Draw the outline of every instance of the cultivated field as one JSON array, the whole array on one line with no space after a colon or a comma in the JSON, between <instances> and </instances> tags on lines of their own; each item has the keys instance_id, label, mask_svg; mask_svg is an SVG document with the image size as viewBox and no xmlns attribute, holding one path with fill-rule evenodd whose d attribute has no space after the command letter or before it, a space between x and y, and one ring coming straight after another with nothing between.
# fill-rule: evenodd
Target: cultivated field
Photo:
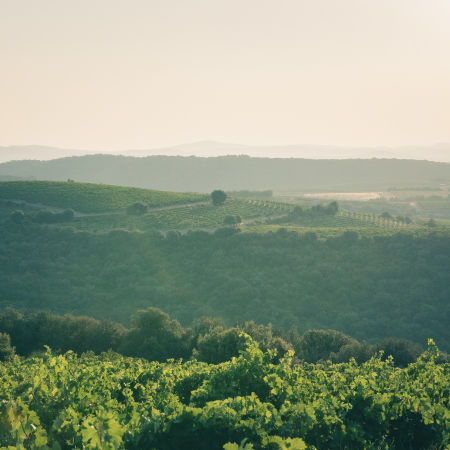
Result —
<instances>
[{"instance_id":1,"label":"cultivated field","mask_svg":"<svg viewBox=\"0 0 450 450\"><path fill-rule=\"evenodd\" d=\"M76 211L89 213L96 212L104 212L122 209L136 202L146 203L150 207L159 207L204 201L208 199L208 195L189 193L177 193L119 186L86 183L66 182L32 181L15 181L11 182L0 182L0 199L9 200L18 200L39 205L60 208L70 208Z\"/></svg>"}]
</instances>

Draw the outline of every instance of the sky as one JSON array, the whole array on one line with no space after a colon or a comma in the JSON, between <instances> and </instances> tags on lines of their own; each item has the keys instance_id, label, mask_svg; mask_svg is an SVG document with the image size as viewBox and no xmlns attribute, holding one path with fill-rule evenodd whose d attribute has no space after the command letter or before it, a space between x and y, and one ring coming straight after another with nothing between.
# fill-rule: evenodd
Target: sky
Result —
<instances>
[{"instance_id":1,"label":"sky","mask_svg":"<svg viewBox=\"0 0 450 450\"><path fill-rule=\"evenodd\" d=\"M347 146L381 146L426 145L450 141L450 0L45 0L0 0L0 145L36 144L84 149L117 150L160 147L202 140L213 140L251 145L308 144Z\"/></svg>"}]
</instances>

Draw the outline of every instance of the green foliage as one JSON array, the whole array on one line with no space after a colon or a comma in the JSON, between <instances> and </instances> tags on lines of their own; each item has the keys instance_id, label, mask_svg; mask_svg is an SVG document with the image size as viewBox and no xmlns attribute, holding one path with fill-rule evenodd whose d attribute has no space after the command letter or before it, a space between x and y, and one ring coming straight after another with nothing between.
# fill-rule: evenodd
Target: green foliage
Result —
<instances>
[{"instance_id":1,"label":"green foliage","mask_svg":"<svg viewBox=\"0 0 450 450\"><path fill-rule=\"evenodd\" d=\"M225 201L227 197L226 193L224 191L220 190L214 190L211 194L212 204L213 202L214 206L222 205Z\"/></svg>"},{"instance_id":2,"label":"green foliage","mask_svg":"<svg viewBox=\"0 0 450 450\"><path fill-rule=\"evenodd\" d=\"M427 351L416 362L403 369L393 367L391 359L384 361L378 357L358 366L355 362L340 364L292 364L292 353L274 364L272 352L262 352L250 338L243 336L246 345L237 358L214 366L194 361L183 363L172 360L165 363L147 362L110 353L97 356L87 354L77 357L71 352L56 357L50 350L38 357L19 358L0 364L0 446L15 448L59 448L158 449L193 448L201 450L302 449L326 448L331 450L344 448L359 449L398 448L419 449L444 448L450 444L450 365L435 363L439 352L431 340Z\"/></svg>"},{"instance_id":3,"label":"green foliage","mask_svg":"<svg viewBox=\"0 0 450 450\"><path fill-rule=\"evenodd\" d=\"M236 328L232 328L223 330L216 329L209 333L198 338L196 349L194 355L198 360L213 363L217 363L226 361L239 354L239 351L243 349L245 345L245 340L242 338L240 330Z\"/></svg>"},{"instance_id":4,"label":"green foliage","mask_svg":"<svg viewBox=\"0 0 450 450\"><path fill-rule=\"evenodd\" d=\"M92 351L99 353L110 349L117 350L122 341L127 330L120 324L107 321L100 321L89 317L68 315L62 316L45 312L31 312L23 313L10 308L0 311L0 331L8 333L19 355L27 355L35 351L41 351L46 344L56 350L64 352L71 350L80 353L87 351Z\"/></svg>"},{"instance_id":5,"label":"green foliage","mask_svg":"<svg viewBox=\"0 0 450 450\"><path fill-rule=\"evenodd\" d=\"M22 200L29 203L46 205L50 207L65 208L71 208L77 211L86 212L103 212L126 208L133 203L142 202L152 207L157 207L201 201L207 199L206 195L186 193L177 193L109 185L71 182L29 181L14 181L12 182L0 182L0 199Z\"/></svg>"},{"instance_id":6,"label":"green foliage","mask_svg":"<svg viewBox=\"0 0 450 450\"><path fill-rule=\"evenodd\" d=\"M168 315L157 308L152 307L145 310L138 311L133 318L133 327L126 336L118 350L128 355L144 357L150 360L164 361L169 358L189 358L191 351L191 336L190 331L183 328L178 321L170 319Z\"/></svg>"},{"instance_id":7,"label":"green foliage","mask_svg":"<svg viewBox=\"0 0 450 450\"><path fill-rule=\"evenodd\" d=\"M300 357L307 362L316 362L320 360L325 360L330 359L333 353L338 353L343 346L348 346L356 343L356 341L343 333L333 330L309 330L301 338L296 348Z\"/></svg>"},{"instance_id":8,"label":"green foliage","mask_svg":"<svg viewBox=\"0 0 450 450\"><path fill-rule=\"evenodd\" d=\"M347 231L339 236L319 240L316 234L300 234L286 230L268 234L239 233L233 227L213 234L198 231L185 234L134 233L123 231L95 234L28 224L17 228L8 219L0 228L0 307L39 308L63 314L70 313L120 321L128 326L130 316L137 310L152 306L162 309L185 326L204 314L223 317L229 325L250 320L287 329L295 326L302 333L310 329L336 329L360 341L366 340L373 343L392 336L420 343L431 335L445 352L450 350L448 331L448 275L450 271L450 239L448 231L435 233L430 230L425 234L396 233L392 235L362 236Z\"/></svg>"},{"instance_id":9,"label":"green foliage","mask_svg":"<svg viewBox=\"0 0 450 450\"><path fill-rule=\"evenodd\" d=\"M183 230L201 228L212 229L223 226L224 220L226 216L240 217L246 221L264 220L271 217L275 217L290 210L291 206L287 204L266 201L231 199L218 208L209 203L198 202L188 205L174 205L169 207L149 209L145 215L128 215L115 213L91 215L79 215L71 225L81 230L94 231L108 231L119 228L131 230Z\"/></svg>"},{"instance_id":10,"label":"green foliage","mask_svg":"<svg viewBox=\"0 0 450 450\"><path fill-rule=\"evenodd\" d=\"M21 312L8 308L0 313L0 345L0 358L11 358L16 347L19 355L27 355L42 351L45 346L50 346L60 353L71 350L79 354L88 351L98 353L112 350L128 356L142 357L151 360L163 361L170 358L191 358L210 363L219 363L236 357L245 347L246 341L242 333L250 336L264 351L272 350L277 361L293 350L297 353L298 358L311 362L323 361L346 362L353 358L360 362L366 361L381 351L384 357L393 357L395 364L403 367L416 360L422 350L419 346L403 339L388 338L376 345L358 341L334 330L309 330L301 336L295 328L286 333L283 329L274 330L272 326L259 324L251 321L228 328L221 319L205 317L195 321L193 329L182 327L178 321L172 319L164 312L156 308L139 311L133 316L134 328L128 329L117 323L85 317L78 317L70 315L60 316L43 312ZM448 361L448 355L442 354L439 358L439 362ZM11 338L15 348L11 347Z\"/></svg>"},{"instance_id":11,"label":"green foliage","mask_svg":"<svg viewBox=\"0 0 450 450\"><path fill-rule=\"evenodd\" d=\"M227 195L231 197L237 198L258 199L266 199L264 200L271 199L273 196L273 191L271 190L250 191L248 190L241 190L239 191L231 191L227 192Z\"/></svg>"},{"instance_id":12,"label":"green foliage","mask_svg":"<svg viewBox=\"0 0 450 450\"><path fill-rule=\"evenodd\" d=\"M223 220L224 225L230 225L232 226L240 224L242 222L242 218L240 216L236 215L237 216L228 215L224 217L224 222Z\"/></svg>"},{"instance_id":13,"label":"green foliage","mask_svg":"<svg viewBox=\"0 0 450 450\"><path fill-rule=\"evenodd\" d=\"M25 220L25 216L26 217L23 211L21 210L16 210L12 212L9 217L12 222L17 225L18 225L22 224Z\"/></svg>"},{"instance_id":14,"label":"green foliage","mask_svg":"<svg viewBox=\"0 0 450 450\"><path fill-rule=\"evenodd\" d=\"M0 361L2 361L10 358L14 356L14 349L11 345L11 342L9 334L0 332Z\"/></svg>"},{"instance_id":15,"label":"green foliage","mask_svg":"<svg viewBox=\"0 0 450 450\"><path fill-rule=\"evenodd\" d=\"M69 222L73 220L75 215L73 209L67 209L60 213L55 213L51 211L45 210L40 210L34 215L33 220L38 223L44 224L48 224L65 222Z\"/></svg>"},{"instance_id":16,"label":"green foliage","mask_svg":"<svg viewBox=\"0 0 450 450\"><path fill-rule=\"evenodd\" d=\"M128 215L141 215L145 214L148 210L148 205L142 202L136 202L129 206L128 206L126 211Z\"/></svg>"}]
</instances>

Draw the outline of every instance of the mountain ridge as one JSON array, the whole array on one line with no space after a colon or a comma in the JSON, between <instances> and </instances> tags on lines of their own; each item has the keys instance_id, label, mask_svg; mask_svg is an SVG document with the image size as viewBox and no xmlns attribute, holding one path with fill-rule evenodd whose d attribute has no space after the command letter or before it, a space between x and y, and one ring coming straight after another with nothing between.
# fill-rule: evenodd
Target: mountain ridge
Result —
<instances>
[{"instance_id":1,"label":"mountain ridge","mask_svg":"<svg viewBox=\"0 0 450 450\"><path fill-rule=\"evenodd\" d=\"M170 146L145 149L113 150L77 149L37 145L26 145L0 146L0 163L21 160L50 160L65 157L104 154L142 157L149 156L187 156L210 157L233 155L247 155L253 157L278 158L334 159L360 159L385 158L427 160L438 162L450 162L450 143L439 143L427 146L393 146L389 147L377 146L363 146L353 147L326 145L293 144L289 145L249 145L229 143L209 140L200 141Z\"/></svg>"}]
</instances>

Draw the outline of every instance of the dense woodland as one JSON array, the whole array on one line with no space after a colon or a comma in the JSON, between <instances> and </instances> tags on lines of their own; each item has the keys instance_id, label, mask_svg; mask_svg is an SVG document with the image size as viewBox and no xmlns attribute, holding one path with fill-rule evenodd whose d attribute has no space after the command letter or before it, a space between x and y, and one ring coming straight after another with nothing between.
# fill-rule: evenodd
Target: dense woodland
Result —
<instances>
[{"instance_id":1,"label":"dense woodland","mask_svg":"<svg viewBox=\"0 0 450 450\"><path fill-rule=\"evenodd\" d=\"M448 352L450 345L448 329L449 311L450 236L444 232L419 236L402 233L384 236L364 237L352 232L345 232L338 237L319 240L314 233L299 234L281 229L275 233L264 234L240 233L234 229L219 229L215 233L193 232L183 235L173 232L167 234L118 231L101 234L94 234L24 222L18 225L8 218L1 224L0 257L0 298L2 307L11 306L30 309L44 309L59 313L71 313L118 321L128 326L130 317L136 310L154 306L160 308L187 327L201 316L222 317L229 326L239 321L253 321L289 330L294 327L302 333L310 329L333 329L341 331L359 340L374 342L389 337L408 339L422 345L431 336L441 349Z\"/></svg>"},{"instance_id":2,"label":"dense woodland","mask_svg":"<svg viewBox=\"0 0 450 450\"><path fill-rule=\"evenodd\" d=\"M32 179L64 181L69 178L78 181L101 183L183 192L207 192L220 188L228 191L247 190L324 189L328 191L332 186L341 189L386 189L393 186L434 184L450 183L450 164L426 161L385 159L324 160L261 158L251 158L247 156L229 156L205 158L200 157L154 156L142 158L106 155L91 155L57 159L49 161L16 161L0 164L0 176L13 176Z\"/></svg>"}]
</instances>

